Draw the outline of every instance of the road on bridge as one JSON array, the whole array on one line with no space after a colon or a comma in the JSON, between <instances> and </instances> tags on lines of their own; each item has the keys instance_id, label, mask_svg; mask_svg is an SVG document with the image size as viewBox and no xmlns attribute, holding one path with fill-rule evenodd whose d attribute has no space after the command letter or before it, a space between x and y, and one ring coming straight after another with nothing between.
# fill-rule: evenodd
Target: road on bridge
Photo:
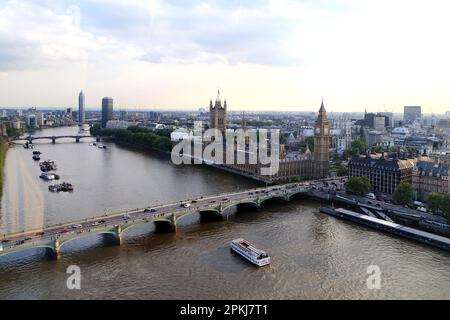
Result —
<instances>
[{"instance_id":1,"label":"road on bridge","mask_svg":"<svg viewBox=\"0 0 450 320\"><path fill-rule=\"evenodd\" d=\"M174 202L151 207L125 211L88 219L81 220L54 226L50 226L41 230L35 230L3 236L0 242L4 251L23 245L32 245L38 242L55 240L61 237L76 234L88 233L93 232L97 229L103 229L107 227L116 227L128 223L133 223L139 220L146 222L153 221L159 219L166 219L170 217L174 214L180 214L188 212L197 212L216 208L221 205L225 206L245 200L254 201L261 196L266 198L275 197L281 197L285 196L287 192L294 193L296 189L307 186L322 185L324 181L340 181L341 179L336 178L332 179L325 179L307 182L286 184L248 190L232 193L202 197L196 199ZM185 203L189 203L189 207L184 207Z\"/></svg>"}]
</instances>

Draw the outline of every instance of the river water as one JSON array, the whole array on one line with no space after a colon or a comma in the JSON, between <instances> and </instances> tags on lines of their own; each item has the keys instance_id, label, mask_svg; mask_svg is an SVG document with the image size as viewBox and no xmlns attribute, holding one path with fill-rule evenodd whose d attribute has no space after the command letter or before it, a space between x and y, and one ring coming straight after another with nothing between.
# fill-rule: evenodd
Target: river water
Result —
<instances>
[{"instance_id":1,"label":"river water","mask_svg":"<svg viewBox=\"0 0 450 320\"><path fill-rule=\"evenodd\" d=\"M320 213L320 203L305 199L300 199L287 203L271 203L259 211L241 211L230 215L227 221L201 222L198 213L179 220L177 233L156 233L153 224L142 225L127 232L122 246L110 246L100 235L73 241L63 248L61 260L55 261L47 259L43 250L36 249L0 258L0 299L314 299L420 299L425 298L450 299L450 254L445 252L331 217ZM0 234L15 232L102 214L118 210L143 207L152 204L257 187L255 182L224 172L200 166L174 166L167 157L135 151L107 143L108 149L99 149L86 142L76 143L68 139L52 144L47 141L35 142L36 149L42 152L41 160L51 159L56 162L61 180L71 182L76 190L72 193L49 193L47 183L38 178L40 172L38 164L31 159L32 152L19 146L8 151L5 167L5 177L0 216ZM229 251L229 241L239 237L248 238L269 252L272 258L272 265L257 269ZM66 285L67 277L66 270L71 265L78 265L81 271L81 290L69 290ZM381 272L379 289L370 289L367 284L370 266L377 266ZM78 134L78 127L41 130L36 135Z\"/></svg>"}]
</instances>

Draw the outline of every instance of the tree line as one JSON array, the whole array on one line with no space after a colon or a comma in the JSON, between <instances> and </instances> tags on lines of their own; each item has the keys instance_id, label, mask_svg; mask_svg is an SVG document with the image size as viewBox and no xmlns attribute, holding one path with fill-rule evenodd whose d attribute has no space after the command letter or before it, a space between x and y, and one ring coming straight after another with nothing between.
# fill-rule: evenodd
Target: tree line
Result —
<instances>
[{"instance_id":1,"label":"tree line","mask_svg":"<svg viewBox=\"0 0 450 320\"><path fill-rule=\"evenodd\" d=\"M156 131L152 131L148 129L135 126L131 126L126 129L112 128L101 128L99 124L96 124L90 128L91 135L97 136L110 136L114 138L116 142L125 144L146 149L154 149L165 152L170 152L172 147L170 136L171 131L166 129Z\"/></svg>"}]
</instances>

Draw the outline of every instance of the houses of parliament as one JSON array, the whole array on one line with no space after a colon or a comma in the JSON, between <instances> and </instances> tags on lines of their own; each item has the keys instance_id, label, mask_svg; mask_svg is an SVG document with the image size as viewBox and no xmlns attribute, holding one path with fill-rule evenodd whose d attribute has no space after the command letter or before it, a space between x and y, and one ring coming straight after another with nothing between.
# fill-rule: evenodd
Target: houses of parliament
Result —
<instances>
[{"instance_id":1,"label":"houses of parliament","mask_svg":"<svg viewBox=\"0 0 450 320\"><path fill-rule=\"evenodd\" d=\"M293 157L286 157L280 151L279 168L277 172L269 176L260 174L262 166L258 161L258 164L220 164L221 168L235 173L253 178L257 180L268 182L274 182L291 181L295 177L299 178L302 180L317 179L327 177L329 173L329 156L330 134L330 127L325 108L322 100L314 128L314 152L310 152L308 146L304 152L299 152ZM211 98L209 108L210 122L208 127L220 130L225 135L227 128L227 103L225 99L223 103L218 95L214 104ZM242 129L246 130L245 125L245 120L242 124ZM280 145L280 150L285 146Z\"/></svg>"}]
</instances>

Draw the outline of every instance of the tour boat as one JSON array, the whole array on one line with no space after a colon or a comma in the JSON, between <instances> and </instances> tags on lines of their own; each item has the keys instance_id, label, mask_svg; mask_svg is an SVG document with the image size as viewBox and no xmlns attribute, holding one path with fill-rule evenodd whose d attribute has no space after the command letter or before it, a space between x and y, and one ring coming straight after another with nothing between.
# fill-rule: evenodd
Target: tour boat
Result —
<instances>
[{"instance_id":1,"label":"tour boat","mask_svg":"<svg viewBox=\"0 0 450 320\"><path fill-rule=\"evenodd\" d=\"M254 264L258 266L262 266L270 264L270 258L266 252L257 248L254 244L247 240L241 238L232 240L231 245L231 249L239 254Z\"/></svg>"}]
</instances>

